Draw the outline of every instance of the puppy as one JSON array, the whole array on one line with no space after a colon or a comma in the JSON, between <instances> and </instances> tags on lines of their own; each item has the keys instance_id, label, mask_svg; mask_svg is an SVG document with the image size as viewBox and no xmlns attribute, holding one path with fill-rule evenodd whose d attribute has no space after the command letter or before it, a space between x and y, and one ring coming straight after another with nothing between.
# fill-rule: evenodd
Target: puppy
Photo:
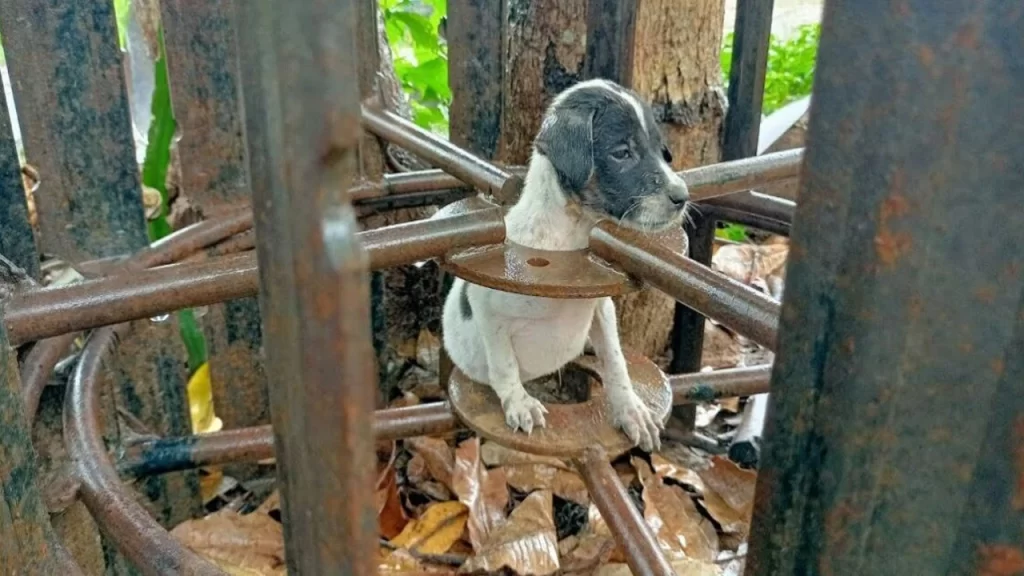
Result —
<instances>
[{"instance_id":1,"label":"puppy","mask_svg":"<svg viewBox=\"0 0 1024 576\"><path fill-rule=\"evenodd\" d=\"M587 248L590 229L602 218L645 231L657 231L680 225L689 196L685 182L668 166L671 158L649 106L629 90L606 80L581 82L559 94L548 108L538 133L520 199L505 216L507 239L535 249L569 251ZM446 300L443 315L443 343L454 364L473 380L490 385L500 400L508 426L530 433L535 426L544 427L546 408L526 391L522 383L551 374L581 355L588 340L599 360L600 372L614 422L634 444L648 451L660 448L659 431L662 427L634 391L620 345L612 299L550 299L497 291L456 279Z\"/></svg>"}]
</instances>

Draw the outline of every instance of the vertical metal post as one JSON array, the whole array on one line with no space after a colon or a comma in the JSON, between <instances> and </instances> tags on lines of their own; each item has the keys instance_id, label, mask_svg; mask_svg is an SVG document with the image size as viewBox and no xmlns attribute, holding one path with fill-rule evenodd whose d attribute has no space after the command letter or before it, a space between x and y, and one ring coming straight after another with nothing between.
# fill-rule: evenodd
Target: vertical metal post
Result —
<instances>
[{"instance_id":1,"label":"vertical metal post","mask_svg":"<svg viewBox=\"0 0 1024 576\"><path fill-rule=\"evenodd\" d=\"M483 158L492 159L497 151L501 127L503 72L504 74L503 31L504 0L449 0L447 35L449 50L449 83L452 93L450 112L450 140L455 144Z\"/></svg>"},{"instance_id":2,"label":"vertical metal post","mask_svg":"<svg viewBox=\"0 0 1024 576\"><path fill-rule=\"evenodd\" d=\"M746 573L756 575L805 574L1020 574L1024 569L1024 394L1024 211L1020 210L1024 181L1024 121L1019 113L1023 95L1024 12L1018 4L997 2L951 4L938 11L926 0L826 2L805 163L794 228L762 462Z\"/></svg>"},{"instance_id":3,"label":"vertical metal post","mask_svg":"<svg viewBox=\"0 0 1024 576\"><path fill-rule=\"evenodd\" d=\"M728 111L725 121L722 161L729 161L756 155L764 87L764 83L774 0L738 0L736 12L733 52L728 90ZM676 304L672 341L673 355L669 371L675 374L699 371L701 367L705 321L703 316L681 304ZM690 242L690 255L693 260L710 266L717 220L712 217L694 213L693 224L686 227ZM691 427L695 416L695 405L674 407L673 417Z\"/></svg>"},{"instance_id":4,"label":"vertical metal post","mask_svg":"<svg viewBox=\"0 0 1024 576\"><path fill-rule=\"evenodd\" d=\"M0 3L0 26L28 162L38 170L40 181L35 196L38 213L41 250L72 263L133 252L148 245L139 173L112 3L99 0L51 3L34 0L12 0ZM183 350L174 321L155 323L142 320L124 340L111 382L115 407L141 420L152 434L186 434L191 431L185 390L186 376L179 363ZM190 472L153 481L146 480L142 491L150 497L150 510L166 524L175 524L200 511L197 474ZM118 419L112 412L107 419L109 441L119 442Z\"/></svg>"},{"instance_id":5,"label":"vertical metal post","mask_svg":"<svg viewBox=\"0 0 1024 576\"><path fill-rule=\"evenodd\" d=\"M31 430L23 408L16 354L9 344L3 322L0 322L0 574L55 574L63 571L58 559L57 542L40 493L36 454L32 444ZM3 311L3 302L0 300L0 318Z\"/></svg>"},{"instance_id":6,"label":"vertical metal post","mask_svg":"<svg viewBox=\"0 0 1024 576\"><path fill-rule=\"evenodd\" d=\"M360 134L356 53L356 0L315 0L286 4L275 0L249 0L237 3L247 131L261 281L261 300L275 441L284 516L286 551L291 574L372 574L377 523L372 494L375 464L371 423L374 408L375 378L369 323L368 259L355 236L358 227L346 194L355 174Z\"/></svg>"},{"instance_id":7,"label":"vertical metal post","mask_svg":"<svg viewBox=\"0 0 1024 576\"><path fill-rule=\"evenodd\" d=\"M199 206L206 218L217 218L248 206L250 198L245 153L234 4L231 0L217 0L197 3L184 0L164 0L161 5L172 100L179 138L177 145L181 168L181 186L192 202ZM228 429L269 423L269 398L260 350L263 343L258 299L254 297L235 300L210 307L203 323L209 346L211 379L216 413ZM253 465L235 466L231 474L245 477L252 473Z\"/></svg>"},{"instance_id":8,"label":"vertical metal post","mask_svg":"<svg viewBox=\"0 0 1024 576\"><path fill-rule=\"evenodd\" d=\"M0 253L25 270L34 278L39 277L39 257L33 232L30 222L27 203L16 145L6 98L6 90L0 85Z\"/></svg>"}]
</instances>

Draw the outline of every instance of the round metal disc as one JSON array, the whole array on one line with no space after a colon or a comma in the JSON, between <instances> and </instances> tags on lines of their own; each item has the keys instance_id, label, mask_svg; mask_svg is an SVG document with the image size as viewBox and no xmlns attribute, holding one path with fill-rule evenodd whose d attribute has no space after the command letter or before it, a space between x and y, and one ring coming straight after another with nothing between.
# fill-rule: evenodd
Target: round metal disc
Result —
<instances>
[{"instance_id":1,"label":"round metal disc","mask_svg":"<svg viewBox=\"0 0 1024 576\"><path fill-rule=\"evenodd\" d=\"M611 423L604 391L597 378L597 359L592 356L584 356L573 363L592 376L590 398L585 402L574 404L547 404L546 427L533 429L530 435L508 428L499 399L490 387L470 380L457 367L453 370L448 389L449 400L454 411L465 425L483 437L507 447L528 453L565 458L580 457L585 448L599 443L613 458L632 448L632 444L621 430ZM672 391L667 377L652 361L634 352L624 350L630 376L636 393L662 423L667 420L672 404Z\"/></svg>"}]
</instances>

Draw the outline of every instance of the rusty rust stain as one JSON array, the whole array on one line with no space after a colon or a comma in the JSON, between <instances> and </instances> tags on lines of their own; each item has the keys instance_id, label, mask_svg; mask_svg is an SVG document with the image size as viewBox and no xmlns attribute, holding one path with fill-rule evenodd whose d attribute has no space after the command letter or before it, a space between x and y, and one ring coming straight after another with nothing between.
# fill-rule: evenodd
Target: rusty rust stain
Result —
<instances>
[{"instance_id":1,"label":"rusty rust stain","mask_svg":"<svg viewBox=\"0 0 1024 576\"><path fill-rule=\"evenodd\" d=\"M980 545L978 551L978 576L1019 576L1024 573L1024 551L1019 548L1007 545L996 544L992 545Z\"/></svg>"},{"instance_id":2,"label":"rusty rust stain","mask_svg":"<svg viewBox=\"0 0 1024 576\"><path fill-rule=\"evenodd\" d=\"M975 297L982 302L988 304L992 304L995 300L997 296L997 292L996 288L990 285L985 285L975 289Z\"/></svg>"},{"instance_id":3,"label":"rusty rust stain","mask_svg":"<svg viewBox=\"0 0 1024 576\"><path fill-rule=\"evenodd\" d=\"M935 53L928 45L921 45L917 52L918 59L922 67L931 71L935 60Z\"/></svg>"},{"instance_id":4,"label":"rusty rust stain","mask_svg":"<svg viewBox=\"0 0 1024 576\"><path fill-rule=\"evenodd\" d=\"M1005 371L1005 363L1004 359L1000 357L992 360L990 364L993 371L997 376L1001 377Z\"/></svg>"},{"instance_id":5,"label":"rusty rust stain","mask_svg":"<svg viewBox=\"0 0 1024 576\"><path fill-rule=\"evenodd\" d=\"M912 244L910 236L905 233L893 233L887 230L881 230L876 236L874 240L876 252L879 258L885 266L891 267L908 252Z\"/></svg>"},{"instance_id":6,"label":"rusty rust stain","mask_svg":"<svg viewBox=\"0 0 1024 576\"><path fill-rule=\"evenodd\" d=\"M978 28L976 24L972 23L969 23L959 28L955 36L955 42L958 47L965 49L972 50L977 49L978 45Z\"/></svg>"}]
</instances>

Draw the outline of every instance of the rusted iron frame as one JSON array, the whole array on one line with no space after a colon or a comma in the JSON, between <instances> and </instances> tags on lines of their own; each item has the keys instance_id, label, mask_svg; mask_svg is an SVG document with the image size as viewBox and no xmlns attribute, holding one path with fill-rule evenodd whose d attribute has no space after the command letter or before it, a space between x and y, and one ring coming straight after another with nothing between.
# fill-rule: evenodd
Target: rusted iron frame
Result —
<instances>
[{"instance_id":1,"label":"rusted iron frame","mask_svg":"<svg viewBox=\"0 0 1024 576\"><path fill-rule=\"evenodd\" d=\"M195 263L171 265L150 270L98 279L60 289L32 291L12 299L4 320L12 335L11 342L21 343L75 331L151 317L184 308L207 305L258 293L257 259L254 253L244 253ZM370 256L371 268L376 269L417 262L441 255L454 248L499 243L504 240L504 224L497 209L487 209L450 218L418 221L358 233Z\"/></svg>"},{"instance_id":2,"label":"rusted iron frame","mask_svg":"<svg viewBox=\"0 0 1024 576\"><path fill-rule=\"evenodd\" d=\"M609 455L599 445L586 450L582 458L575 463L592 499L615 539L622 548L633 574L648 576L673 576L677 574L665 557L655 536L630 497L617 473L611 464Z\"/></svg>"},{"instance_id":3,"label":"rusted iron frame","mask_svg":"<svg viewBox=\"0 0 1024 576\"><path fill-rule=\"evenodd\" d=\"M271 426L259 426L199 435L145 441L124 448L120 451L118 467L122 473L133 476L164 473L203 466L256 460L274 457ZM767 392L770 375L770 365L758 366L670 376L674 404L679 405L710 401L717 399ZM443 435L464 427L446 402L435 402L409 407L377 410L374 415L374 435L379 440L389 441L420 436Z\"/></svg>"},{"instance_id":4,"label":"rusted iron frame","mask_svg":"<svg viewBox=\"0 0 1024 576\"><path fill-rule=\"evenodd\" d=\"M809 143L787 271L786 295L758 478L746 571L751 576L786 574L1020 574L1024 568L1024 396L1020 392L1024 371L1024 216L1020 206L1024 182L1024 125L1019 114L1024 75L1019 56L1024 50L1024 14L1019 3L992 2L936 4L920 1L865 0L825 3L808 136Z\"/></svg>"},{"instance_id":5,"label":"rusted iron frame","mask_svg":"<svg viewBox=\"0 0 1024 576\"><path fill-rule=\"evenodd\" d=\"M383 111L371 104L362 106L362 124L364 128L387 141L408 150L463 181L500 199L511 199L517 195L522 186L521 177L476 156L456 146L447 140L436 136L392 112Z\"/></svg>"},{"instance_id":6,"label":"rusted iron frame","mask_svg":"<svg viewBox=\"0 0 1024 576\"><path fill-rule=\"evenodd\" d=\"M590 247L595 254L619 266L631 274L651 284L703 316L713 319L769 349L774 350L779 318L780 304L770 297L667 248L654 243L637 231L619 227L609 222L601 222L591 232Z\"/></svg>"}]
</instances>

